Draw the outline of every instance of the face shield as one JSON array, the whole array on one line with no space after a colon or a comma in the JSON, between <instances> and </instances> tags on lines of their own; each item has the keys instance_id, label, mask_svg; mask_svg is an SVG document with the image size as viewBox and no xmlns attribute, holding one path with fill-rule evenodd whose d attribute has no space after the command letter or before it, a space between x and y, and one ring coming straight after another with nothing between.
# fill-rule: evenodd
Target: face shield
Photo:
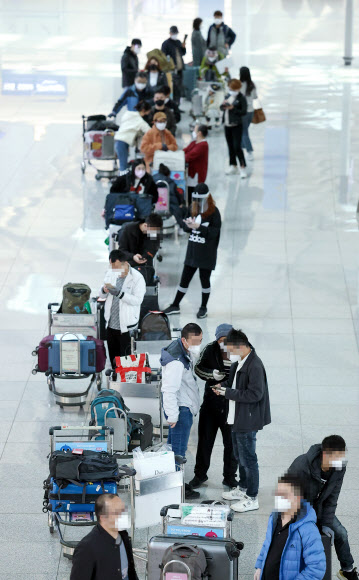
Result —
<instances>
[{"instance_id":1,"label":"face shield","mask_svg":"<svg viewBox=\"0 0 359 580\"><path fill-rule=\"evenodd\" d=\"M199 195L195 192L193 192L192 195L192 200L194 212L198 215L206 212L208 208L208 199L210 194L209 192L205 195Z\"/></svg>"}]
</instances>

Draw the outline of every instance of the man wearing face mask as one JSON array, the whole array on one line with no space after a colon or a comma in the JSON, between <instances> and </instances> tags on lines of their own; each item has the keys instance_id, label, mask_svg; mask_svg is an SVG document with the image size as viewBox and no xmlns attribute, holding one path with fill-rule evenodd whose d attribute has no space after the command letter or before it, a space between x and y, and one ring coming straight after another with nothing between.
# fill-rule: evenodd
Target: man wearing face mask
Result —
<instances>
[{"instance_id":1,"label":"man wearing face mask","mask_svg":"<svg viewBox=\"0 0 359 580\"><path fill-rule=\"evenodd\" d=\"M312 504L317 514L318 525L324 534L329 535L334 543L336 553L342 569L336 574L339 579L358 580L359 576L357 568L354 568L354 560L350 550L347 531L335 515L338 500L346 470L346 445L344 439L338 435L333 435L325 437L321 444L312 445L308 452L296 458L287 472L297 475L303 480L307 500Z\"/></svg>"},{"instance_id":2,"label":"man wearing face mask","mask_svg":"<svg viewBox=\"0 0 359 580\"><path fill-rule=\"evenodd\" d=\"M161 88L163 94L165 98L165 106L173 112L175 119L177 125L181 120L181 113L178 104L172 99L171 98L171 91L170 86L166 85Z\"/></svg>"},{"instance_id":3,"label":"man wearing face mask","mask_svg":"<svg viewBox=\"0 0 359 580\"><path fill-rule=\"evenodd\" d=\"M127 106L127 111L135 111L136 104L146 101L150 101L152 98L152 93L148 86L147 81L147 77L146 73L142 72L138 72L136 75L134 84L126 88L123 93L119 99L115 104L112 111L108 116L110 117L115 117L124 106Z\"/></svg>"},{"instance_id":4,"label":"man wearing face mask","mask_svg":"<svg viewBox=\"0 0 359 580\"><path fill-rule=\"evenodd\" d=\"M179 31L177 26L170 26L170 36L167 40L163 42L161 49L163 53L173 59L175 66L175 70L173 74L173 97L176 103L179 104L182 92L182 81L184 65L183 57L186 53L186 44L185 39L182 43L178 38Z\"/></svg>"},{"instance_id":5,"label":"man wearing face mask","mask_svg":"<svg viewBox=\"0 0 359 580\"><path fill-rule=\"evenodd\" d=\"M256 570L254 576L254 580L322 580L326 570L326 562L324 550L319 531L316 525L316 515L314 510L304 498L302 483L300 479L287 474L279 479L275 497L274 511L270 516L265 540L255 565Z\"/></svg>"},{"instance_id":6,"label":"man wearing face mask","mask_svg":"<svg viewBox=\"0 0 359 580\"><path fill-rule=\"evenodd\" d=\"M144 153L147 170L149 171L153 162L155 151L159 150L168 151L168 150L177 151L178 148L177 143L175 138L167 128L167 118L165 112L156 112L153 118L154 126L143 137L141 145L141 152Z\"/></svg>"},{"instance_id":7,"label":"man wearing face mask","mask_svg":"<svg viewBox=\"0 0 359 580\"><path fill-rule=\"evenodd\" d=\"M221 53L225 56L228 54L229 50L236 39L236 35L230 27L223 23L223 13L219 10L214 11L214 20L213 24L209 27L207 41L207 47L214 47Z\"/></svg>"},{"instance_id":8,"label":"man wearing face mask","mask_svg":"<svg viewBox=\"0 0 359 580\"><path fill-rule=\"evenodd\" d=\"M160 246L163 221L161 216L155 213L151 213L146 219L139 222L134 222L126 224L121 230L119 242L119 248L125 255L126 260L134 267L144 264L151 266L153 265L153 259L157 252Z\"/></svg>"},{"instance_id":9,"label":"man wearing face mask","mask_svg":"<svg viewBox=\"0 0 359 580\"><path fill-rule=\"evenodd\" d=\"M231 426L227 424L228 401L215 395L212 388L218 381L224 381L228 378L231 365L226 346L226 338L233 325L222 323L216 329L215 336L216 340L208 344L201 353L195 367L195 372L201 379L206 381L203 402L199 413L198 436L198 442L195 466L194 470L195 476L189 484L194 488L198 488L208 480L207 473L209 468L213 448L218 430L221 430L224 448L223 457L223 484L231 488L237 487L238 483L235 478L238 466L237 461L234 456L231 435Z\"/></svg>"},{"instance_id":10,"label":"man wearing face mask","mask_svg":"<svg viewBox=\"0 0 359 580\"><path fill-rule=\"evenodd\" d=\"M200 403L199 390L194 370L195 364L201 350L202 330L196 323L189 323L182 328L181 337L172 342L169 346L162 349L160 361L162 368L162 392L164 412L169 425L168 444L171 444L175 454L185 457L189 438L194 416L198 414ZM199 493L194 491L190 485L186 484L186 499L195 499L199 497Z\"/></svg>"},{"instance_id":11,"label":"man wearing face mask","mask_svg":"<svg viewBox=\"0 0 359 580\"><path fill-rule=\"evenodd\" d=\"M72 568L70 580L108 580L112 579L125 580L138 580L135 567L131 542L127 530L129 526L129 519L123 502L117 495L105 493L97 498L95 504L95 512L97 523L89 534L84 537L78 544L75 549L72 561Z\"/></svg>"},{"instance_id":12,"label":"man wearing face mask","mask_svg":"<svg viewBox=\"0 0 359 580\"><path fill-rule=\"evenodd\" d=\"M212 82L216 81L223 82L229 75L227 67L222 75L221 75L216 66L216 63L224 58L223 54L217 51L216 47L211 47L207 49L207 50L205 55L202 60L199 72L199 75L201 79L207 82Z\"/></svg>"},{"instance_id":13,"label":"man wearing face mask","mask_svg":"<svg viewBox=\"0 0 359 580\"><path fill-rule=\"evenodd\" d=\"M99 293L99 299L106 300L104 313L107 329L107 343L110 361L113 368L115 368L115 357L131 354L131 346L130 331L136 328L138 324L140 313L140 309L146 290L146 286L144 278L141 273L131 267L126 259L126 254L119 250L112 250L109 255L109 260L110 268L105 276L104 283Z\"/></svg>"},{"instance_id":14,"label":"man wearing face mask","mask_svg":"<svg viewBox=\"0 0 359 580\"><path fill-rule=\"evenodd\" d=\"M142 45L141 39L133 39L130 46L128 46L125 50L121 60L122 80L122 87L129 87L134 84L136 75L138 71L139 67L138 55L140 52Z\"/></svg>"},{"instance_id":15,"label":"man wearing face mask","mask_svg":"<svg viewBox=\"0 0 359 580\"><path fill-rule=\"evenodd\" d=\"M185 157L185 161L188 166L187 191L188 195L188 204L190 205L192 201L192 194L199 183L205 183L207 177L209 149L207 138L208 134L208 129L206 125L200 124L201 125L196 125L192 133L192 140L188 146L184 148Z\"/></svg>"},{"instance_id":16,"label":"man wearing face mask","mask_svg":"<svg viewBox=\"0 0 359 580\"><path fill-rule=\"evenodd\" d=\"M154 117L155 113L161 112L165 113L167 121L166 122L166 128L171 132L174 137L177 129L176 122L174 114L170 108L165 104L165 95L161 87L154 93L154 105L151 110L149 117L149 123L152 124Z\"/></svg>"},{"instance_id":17,"label":"man wearing face mask","mask_svg":"<svg viewBox=\"0 0 359 580\"><path fill-rule=\"evenodd\" d=\"M264 366L247 337L241 330L232 329L227 336L227 348L232 364L228 380L215 386L215 393L229 400L227 423L232 426L232 439L234 454L238 462L240 479L239 486L228 492L223 492L222 497L227 500L238 500L230 507L235 511L241 513L259 509L258 497L259 485L259 470L256 452L256 433L271 422L269 395L267 379Z\"/></svg>"}]
</instances>

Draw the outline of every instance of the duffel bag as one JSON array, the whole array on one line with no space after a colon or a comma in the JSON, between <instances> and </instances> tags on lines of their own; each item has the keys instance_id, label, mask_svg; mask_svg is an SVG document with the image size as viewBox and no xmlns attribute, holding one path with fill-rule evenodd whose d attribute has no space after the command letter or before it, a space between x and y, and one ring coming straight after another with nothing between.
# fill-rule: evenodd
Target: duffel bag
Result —
<instances>
[{"instance_id":1,"label":"duffel bag","mask_svg":"<svg viewBox=\"0 0 359 580\"><path fill-rule=\"evenodd\" d=\"M160 580L164 580L163 568L166 564L170 564L166 568L166 577L169 572L183 573L187 572L187 568L182 564L184 563L190 571L191 575L191 580L203 580L204 578L208 578L206 557L203 550L195 546L184 544L175 544L168 547L163 556L161 566L162 570Z\"/></svg>"},{"instance_id":2,"label":"duffel bag","mask_svg":"<svg viewBox=\"0 0 359 580\"><path fill-rule=\"evenodd\" d=\"M50 457L49 466L50 476L57 480L94 481L110 480L118 478L118 465L116 459L111 455L104 451L99 452L88 450L82 450L82 454L75 454L68 450L63 451L54 451Z\"/></svg>"},{"instance_id":3,"label":"duffel bag","mask_svg":"<svg viewBox=\"0 0 359 580\"><path fill-rule=\"evenodd\" d=\"M146 376L151 375L151 369L149 365L148 356L147 352L136 355L132 354L128 356L115 357L116 371L120 376L121 382L141 383L146 381Z\"/></svg>"}]
</instances>

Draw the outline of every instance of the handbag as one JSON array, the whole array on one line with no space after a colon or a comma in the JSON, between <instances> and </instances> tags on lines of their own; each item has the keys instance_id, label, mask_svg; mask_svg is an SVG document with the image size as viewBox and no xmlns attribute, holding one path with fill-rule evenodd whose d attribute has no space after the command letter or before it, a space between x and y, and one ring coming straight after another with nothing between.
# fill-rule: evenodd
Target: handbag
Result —
<instances>
[{"instance_id":1,"label":"handbag","mask_svg":"<svg viewBox=\"0 0 359 580\"><path fill-rule=\"evenodd\" d=\"M253 119L252 120L252 124L258 124L263 122L266 121L266 117L262 107L260 103L259 99L257 99L259 107L258 105L258 107L254 109Z\"/></svg>"},{"instance_id":2,"label":"handbag","mask_svg":"<svg viewBox=\"0 0 359 580\"><path fill-rule=\"evenodd\" d=\"M121 382L141 383L146 381L146 375L151 376L151 369L149 365L148 356L147 352L136 355L132 354L128 356L115 357L116 371L120 376Z\"/></svg>"}]
</instances>

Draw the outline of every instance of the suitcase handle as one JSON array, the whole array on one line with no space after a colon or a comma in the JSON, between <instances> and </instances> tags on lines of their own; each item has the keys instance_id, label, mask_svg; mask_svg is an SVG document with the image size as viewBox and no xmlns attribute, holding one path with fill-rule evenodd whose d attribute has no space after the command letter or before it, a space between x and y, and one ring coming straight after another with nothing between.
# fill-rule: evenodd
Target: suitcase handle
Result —
<instances>
[{"instance_id":1,"label":"suitcase handle","mask_svg":"<svg viewBox=\"0 0 359 580\"><path fill-rule=\"evenodd\" d=\"M178 510L180 506L178 505L180 504L171 504L166 506L165 506L161 508L160 512L160 516L163 517L165 517L167 514L168 510L172 509L176 509Z\"/></svg>"},{"instance_id":2,"label":"suitcase handle","mask_svg":"<svg viewBox=\"0 0 359 580\"><path fill-rule=\"evenodd\" d=\"M130 477L134 477L136 474L136 470L133 468L129 467L125 465L126 466L119 466L119 474L120 476L120 471L125 475Z\"/></svg>"}]
</instances>

